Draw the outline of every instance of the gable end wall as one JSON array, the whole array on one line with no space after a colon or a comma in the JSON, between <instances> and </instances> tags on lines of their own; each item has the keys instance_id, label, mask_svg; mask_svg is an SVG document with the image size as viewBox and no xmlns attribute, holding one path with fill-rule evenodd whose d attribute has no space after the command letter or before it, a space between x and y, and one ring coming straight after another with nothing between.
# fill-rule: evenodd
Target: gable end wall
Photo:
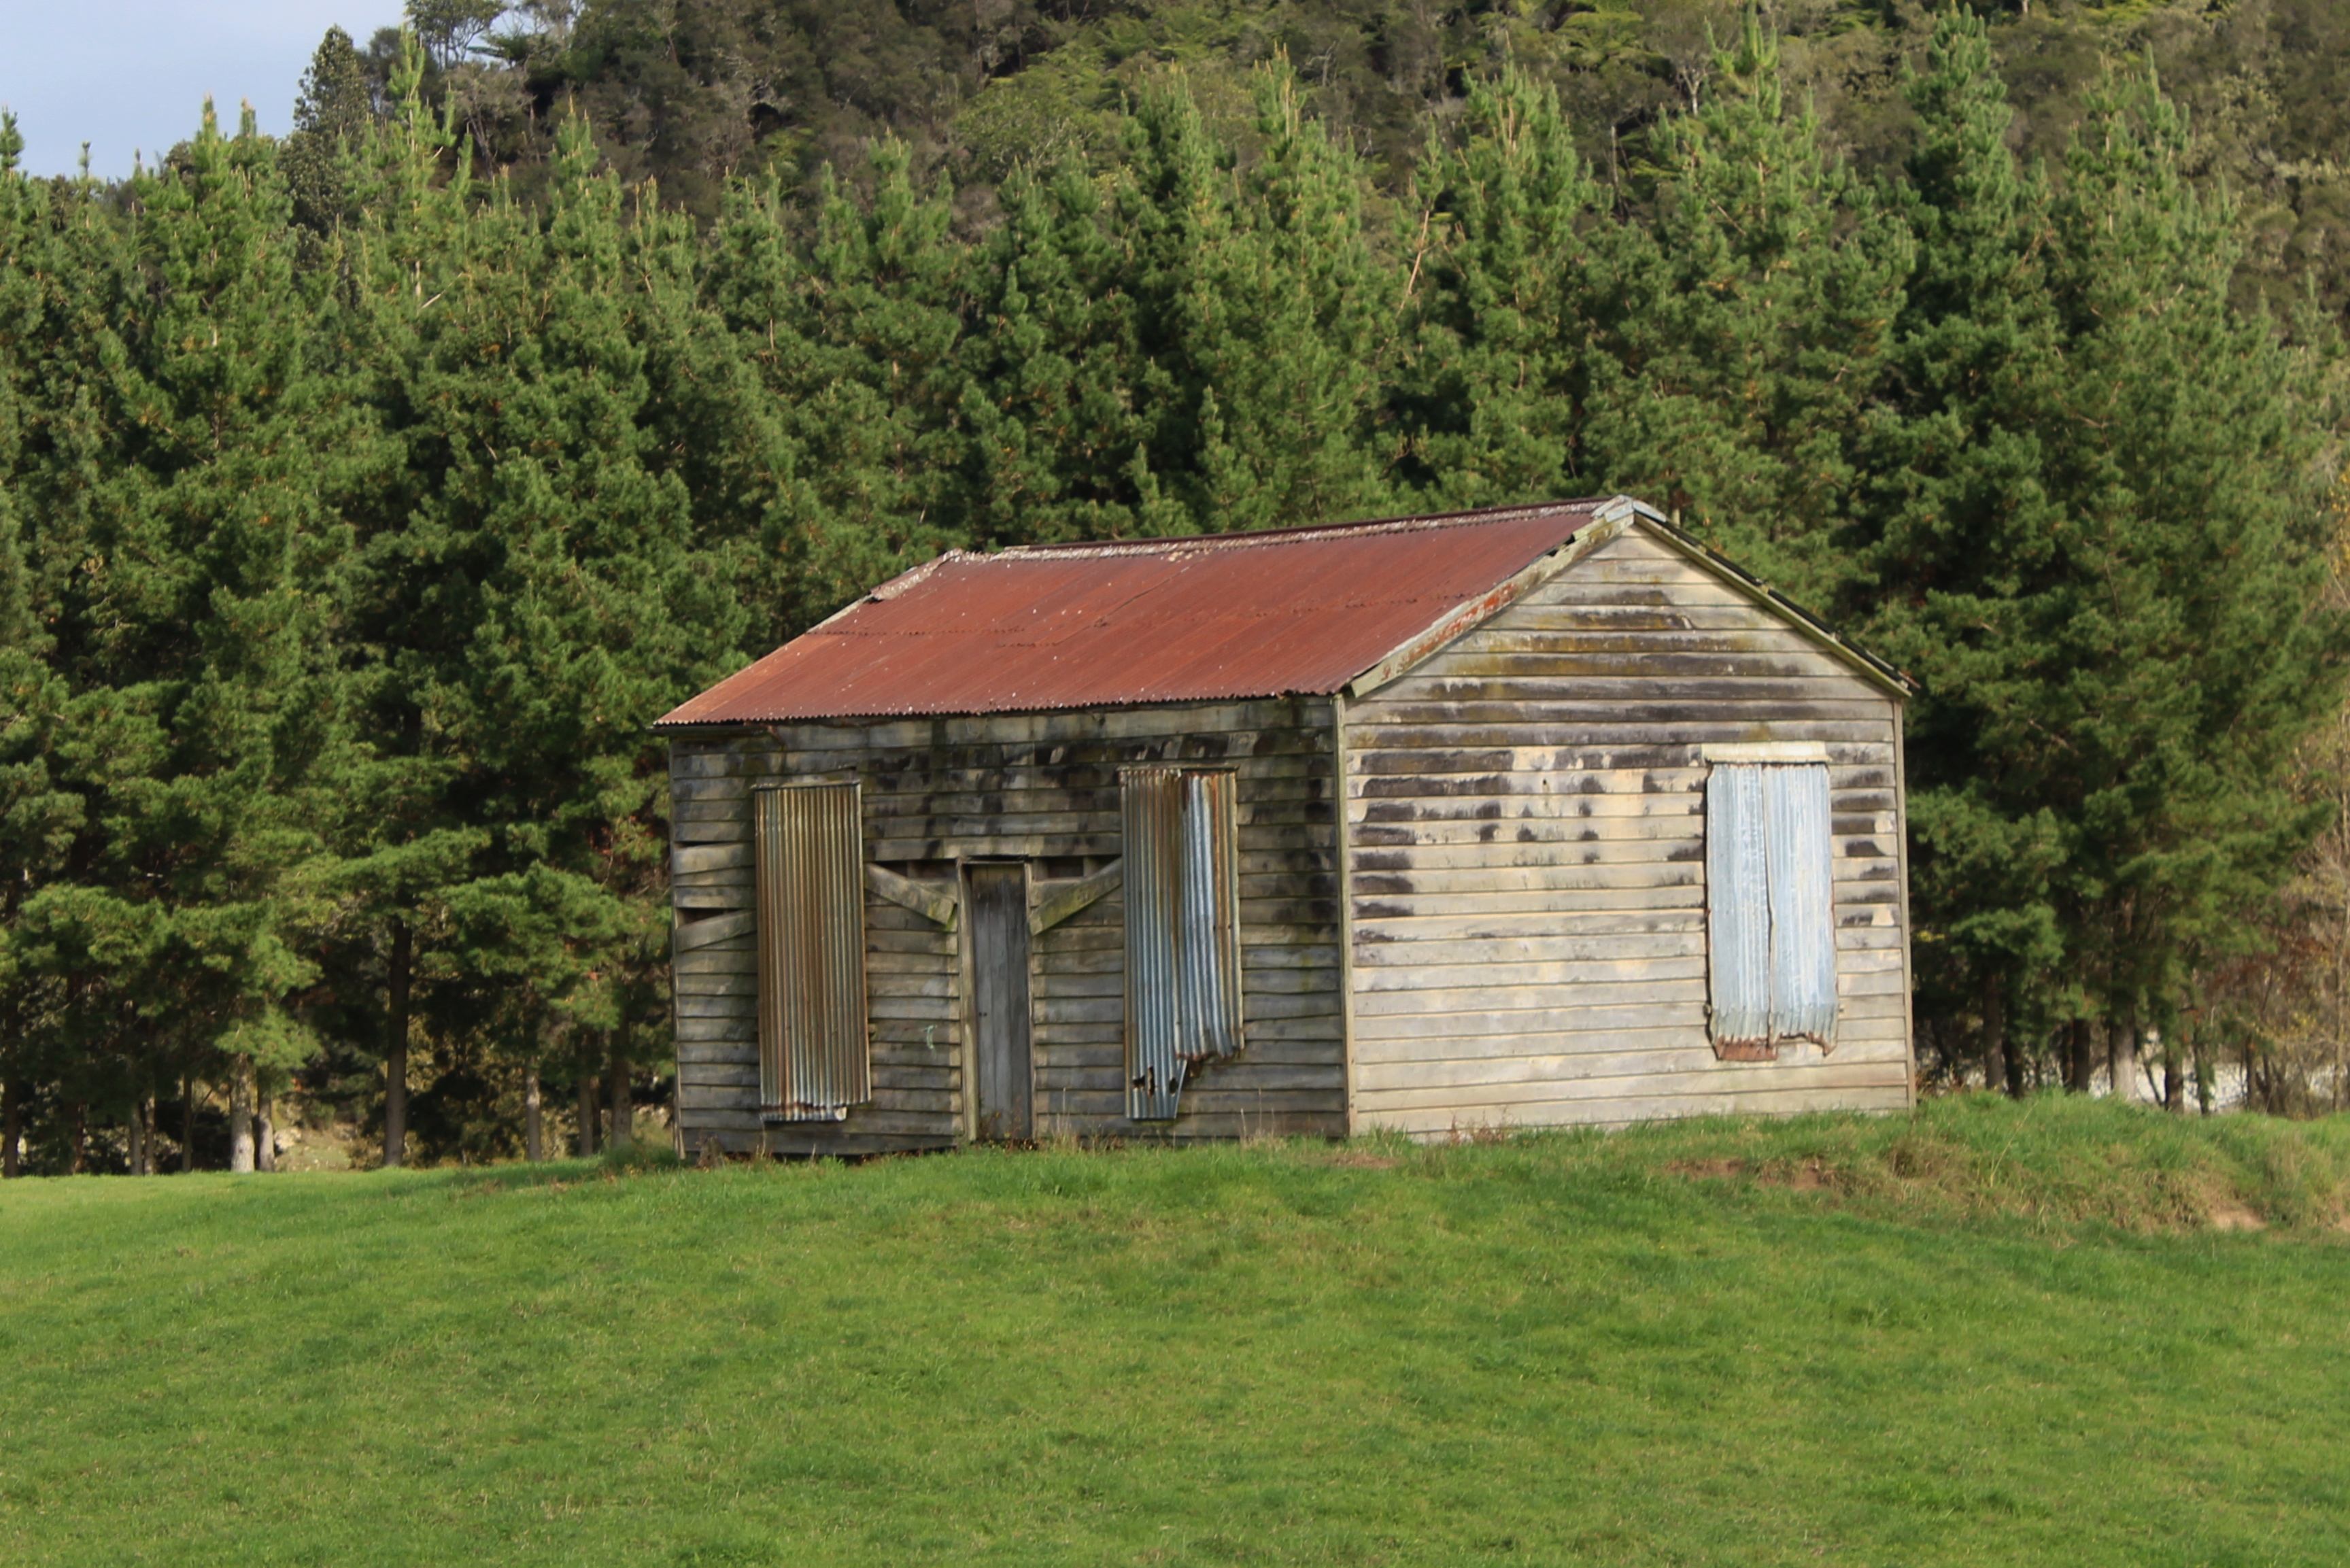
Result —
<instances>
[{"instance_id":1,"label":"gable end wall","mask_svg":"<svg viewBox=\"0 0 2350 1568\"><path fill-rule=\"evenodd\" d=\"M1393 683L1345 708L1355 1126L1429 1134L1484 1126L1617 1125L1679 1115L1906 1106L1911 1092L1897 701L1849 664L1665 542L1637 525ZM1830 755L1840 1022L1835 1051L1790 1044L1776 1064L1719 1062L1708 1041L1702 746L1768 741L1825 742Z\"/></svg>"}]
</instances>

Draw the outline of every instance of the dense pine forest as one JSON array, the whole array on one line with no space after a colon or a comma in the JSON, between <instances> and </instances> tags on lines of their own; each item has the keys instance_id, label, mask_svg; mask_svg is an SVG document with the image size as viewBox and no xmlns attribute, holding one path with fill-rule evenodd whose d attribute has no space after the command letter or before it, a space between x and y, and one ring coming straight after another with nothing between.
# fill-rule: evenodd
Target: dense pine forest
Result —
<instances>
[{"instance_id":1,"label":"dense pine forest","mask_svg":"<svg viewBox=\"0 0 2350 1568\"><path fill-rule=\"evenodd\" d=\"M2029 1088L2139 1074L2176 1107L2210 1103L2222 1074L2271 1110L2339 1106L2350 1081L2350 723L2344 699L2341 179L2350 143L2335 67L2350 28L2324 0L1922 11L1907 5L1049 5L416 4L407 31L321 44L288 139L215 121L124 184L26 179L0 128L0 1067L9 1173L266 1162L286 1119L357 1128L363 1160L484 1159L625 1136L667 1073L666 778L648 723L678 701L939 548L1248 528L1618 491L1641 495L1908 670L1920 1070L1933 1082Z\"/></svg>"}]
</instances>

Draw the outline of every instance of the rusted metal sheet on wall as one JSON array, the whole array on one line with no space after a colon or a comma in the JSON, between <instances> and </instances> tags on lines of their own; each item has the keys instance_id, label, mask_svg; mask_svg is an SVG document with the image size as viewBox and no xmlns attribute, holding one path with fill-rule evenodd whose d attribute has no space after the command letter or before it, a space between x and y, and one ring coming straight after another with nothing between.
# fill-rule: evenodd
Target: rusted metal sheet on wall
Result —
<instances>
[{"instance_id":1,"label":"rusted metal sheet on wall","mask_svg":"<svg viewBox=\"0 0 2350 1568\"><path fill-rule=\"evenodd\" d=\"M1378 660L1575 538L1608 503L1586 500L1466 514L1207 537L1019 547L990 555L952 552L879 587L847 610L663 717L657 727L767 722L851 716L992 713L1334 692Z\"/></svg>"},{"instance_id":2,"label":"rusted metal sheet on wall","mask_svg":"<svg viewBox=\"0 0 2350 1568\"><path fill-rule=\"evenodd\" d=\"M858 784L850 783L769 785L753 790L758 1002L762 1112L786 1121L844 1119L848 1107L872 1099L867 1019L861 809Z\"/></svg>"},{"instance_id":3,"label":"rusted metal sheet on wall","mask_svg":"<svg viewBox=\"0 0 2350 1568\"><path fill-rule=\"evenodd\" d=\"M1827 767L1824 765L1773 765L1763 769L1770 865L1772 1032L1775 1038L1806 1038L1825 1047L1833 1047L1837 1019L1836 963L1833 897L1833 848Z\"/></svg>"},{"instance_id":4,"label":"rusted metal sheet on wall","mask_svg":"<svg viewBox=\"0 0 2350 1568\"><path fill-rule=\"evenodd\" d=\"M1243 1045L1240 948L1237 913L1236 775L1231 772L1144 766L1121 772L1125 846L1126 1023L1128 1116L1137 1122L1173 1119L1189 1067L1197 1062L1236 1054Z\"/></svg>"}]
</instances>

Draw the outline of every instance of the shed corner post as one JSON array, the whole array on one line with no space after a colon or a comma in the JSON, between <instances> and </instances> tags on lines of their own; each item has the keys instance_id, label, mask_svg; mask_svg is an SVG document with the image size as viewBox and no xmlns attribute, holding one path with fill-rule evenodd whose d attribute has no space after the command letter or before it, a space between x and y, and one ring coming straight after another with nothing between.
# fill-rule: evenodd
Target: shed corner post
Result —
<instances>
[{"instance_id":1,"label":"shed corner post","mask_svg":"<svg viewBox=\"0 0 2350 1568\"><path fill-rule=\"evenodd\" d=\"M1342 1047L1347 1135L1351 1138L1361 1132L1357 1106L1358 1075L1357 1058L1357 1041L1351 846L1349 821L1348 751L1346 691L1342 689L1332 696L1332 756L1336 884L1339 911Z\"/></svg>"},{"instance_id":2,"label":"shed corner post","mask_svg":"<svg viewBox=\"0 0 2350 1568\"><path fill-rule=\"evenodd\" d=\"M1906 702L1898 697L1892 703L1894 794L1901 979L1906 1063L1906 1096L1909 1111L1916 1111L1918 1096L1918 1060L1915 1019L1911 918L1910 914L1908 796L1906 774Z\"/></svg>"},{"instance_id":3,"label":"shed corner post","mask_svg":"<svg viewBox=\"0 0 2350 1568\"><path fill-rule=\"evenodd\" d=\"M956 998L953 1010L955 1039L952 1055L959 1091L954 1110L957 1146L968 1147L978 1141L978 1067L976 1045L975 971L970 931L972 902L965 860L959 853L953 859L951 874L958 901L958 917L947 935L954 945ZM934 725L934 735L942 735L942 730Z\"/></svg>"}]
</instances>

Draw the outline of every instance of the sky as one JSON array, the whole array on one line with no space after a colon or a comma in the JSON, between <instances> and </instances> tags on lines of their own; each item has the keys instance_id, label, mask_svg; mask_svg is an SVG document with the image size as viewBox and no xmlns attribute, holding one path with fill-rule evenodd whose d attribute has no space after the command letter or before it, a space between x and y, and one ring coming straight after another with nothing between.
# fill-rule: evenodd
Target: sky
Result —
<instances>
[{"instance_id":1,"label":"sky","mask_svg":"<svg viewBox=\"0 0 2350 1568\"><path fill-rule=\"evenodd\" d=\"M338 24L363 46L374 30L400 20L402 0L0 0L0 106L14 111L26 143L20 164L31 175L72 173L88 140L93 174L109 178L127 176L140 150L151 158L196 131L206 94L215 99L225 130L234 131L240 101L250 100L265 132L288 131L301 78L326 29Z\"/></svg>"}]
</instances>

